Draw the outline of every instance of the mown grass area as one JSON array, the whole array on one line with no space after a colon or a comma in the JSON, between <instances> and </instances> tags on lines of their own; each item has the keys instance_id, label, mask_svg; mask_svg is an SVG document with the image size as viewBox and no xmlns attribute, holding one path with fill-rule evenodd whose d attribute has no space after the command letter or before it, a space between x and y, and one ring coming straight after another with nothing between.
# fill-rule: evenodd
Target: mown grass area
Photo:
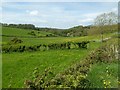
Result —
<instances>
[{"instance_id":1,"label":"mown grass area","mask_svg":"<svg viewBox=\"0 0 120 90\"><path fill-rule=\"evenodd\" d=\"M94 43L91 43L89 48L87 49L80 49L62 50L55 50L45 51L33 52L15 53L10 53L2 54L3 58L2 59L3 68L2 66L3 72L3 78L2 76L3 82L3 88L5 88L11 85L11 87L16 87L14 88L20 87L18 88L23 87L24 83L25 80L31 78L32 78L32 72L35 67L38 67L40 72L41 72L41 75L45 69L46 68L51 67L53 71L56 74L63 71L69 67L69 66L78 61L83 60L91 50L93 50L101 45L101 43L92 42Z\"/></svg>"}]
</instances>

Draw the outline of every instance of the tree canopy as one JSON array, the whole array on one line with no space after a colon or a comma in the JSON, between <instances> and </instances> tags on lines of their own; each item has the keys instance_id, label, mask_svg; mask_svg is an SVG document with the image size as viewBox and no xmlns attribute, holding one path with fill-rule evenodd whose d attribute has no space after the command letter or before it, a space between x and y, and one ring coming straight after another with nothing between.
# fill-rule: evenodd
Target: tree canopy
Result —
<instances>
[{"instance_id":1,"label":"tree canopy","mask_svg":"<svg viewBox=\"0 0 120 90\"><path fill-rule=\"evenodd\" d=\"M100 15L97 16L94 21L94 25L97 26L111 25L119 23L118 22L118 15L117 14L113 12L108 12L110 13L104 13Z\"/></svg>"}]
</instances>

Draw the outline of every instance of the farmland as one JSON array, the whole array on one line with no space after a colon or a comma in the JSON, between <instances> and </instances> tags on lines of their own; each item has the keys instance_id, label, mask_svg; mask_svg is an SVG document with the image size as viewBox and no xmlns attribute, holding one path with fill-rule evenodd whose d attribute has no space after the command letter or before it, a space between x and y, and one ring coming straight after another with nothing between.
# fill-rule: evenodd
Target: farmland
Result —
<instances>
[{"instance_id":1,"label":"farmland","mask_svg":"<svg viewBox=\"0 0 120 90\"><path fill-rule=\"evenodd\" d=\"M73 63L77 62L78 61L83 59L87 52L88 54L89 50L81 50L83 51L77 50L55 50L57 51L51 50L51 51L37 52L32 53L28 52L22 53L3 54L3 71L5 71L7 72L3 72L3 84L4 86L2 87L7 87L10 83L10 77L11 79L11 85L14 87L19 87L19 88L23 86L24 83L23 82L27 79L32 78L31 74L35 67L38 67L41 74L43 73L46 68L50 67L54 70L55 74L63 71L64 70ZM13 77L13 81L12 79ZM9 64L10 63L12 64ZM12 73L13 72L15 73ZM9 83L6 83L7 82Z\"/></svg>"},{"instance_id":2,"label":"farmland","mask_svg":"<svg viewBox=\"0 0 120 90\"><path fill-rule=\"evenodd\" d=\"M14 51L2 53L2 71L3 69L2 76L2 87L5 88L24 88L26 84L24 84L26 80L30 80L34 82L35 83L33 79L37 79L37 77L33 78L33 73L35 68L38 68L39 74L40 75L44 75L44 73L45 69L50 68L52 72L51 76L48 76L46 81L43 82L45 82L49 81L50 83L52 79L57 80L56 77L59 74L65 76L66 81L64 82L61 81L61 86L59 85L54 87L68 87L66 88L79 86L78 83L73 83L77 81L73 79L69 82L66 82L68 78L67 78L69 75L74 75L72 76L77 77L74 73L76 72L76 68L83 62L83 64L86 60L86 57L90 56L91 58L91 52L93 52L102 46L108 46L113 44L117 45L117 40L119 39L115 37L116 29L113 33L113 30L112 33L108 33L108 32L104 34L104 38L112 38L106 42L101 43L101 35L96 34L78 37L66 37L58 36L46 37L50 34L55 35L50 32L39 31L33 30L22 29L7 27L3 27L2 34L2 41L1 43L3 47L6 46L6 47L13 46L21 46L23 45L27 47L41 44L42 46L43 44L48 46L52 44L61 44L65 43L65 45L68 45L68 42L72 42L74 44L71 44L70 48L58 49L50 49L46 50L42 49L38 50L30 50L32 51L27 50L22 52ZM106 58L107 56L106 52L108 53L109 52L109 48L107 52L106 50L104 53L106 56L101 58L111 60L111 62L108 61L106 65L103 59L98 63L93 60L87 61L88 62L88 66L90 66L90 70L85 74L82 76L88 75L85 79L89 80L90 85L89 85L85 87L97 88L114 87L114 88L118 87L117 82L118 82L117 77L116 78L118 72L116 70L118 66L116 58L114 58L110 57ZM79 47L76 48L72 45L79 42L81 43L85 41L89 41L91 42L87 44L87 48L83 48ZM23 42L19 43L11 43L11 41L17 36L17 40L21 40ZM108 71L106 73L106 68L107 66L110 73L111 73L109 79L104 76L107 75ZM69 69L70 68L74 68L75 70L72 74L69 73L71 72L67 72L67 74L65 74ZM109 85L104 84L103 80L106 78L109 83L110 81ZM100 60L95 56L95 60ZM83 73L78 72L78 76ZM30 34L31 32L32 31L36 34ZM71 81L72 83L70 87L69 85ZM99 50L95 52L99 52ZM111 81L116 80L113 82ZM102 76L101 78L99 77ZM40 86L43 87L45 86Z\"/></svg>"},{"instance_id":3,"label":"farmland","mask_svg":"<svg viewBox=\"0 0 120 90\"><path fill-rule=\"evenodd\" d=\"M1 13L0 25L1 32L0 33L0 66L0 89L6 90L11 89L9 90L16 89L45 90L50 89L54 90L61 89L79 90L84 89L98 89L100 88L107 89L116 88L114 89L120 88L120 69L119 65L120 63L119 58L119 54L120 49L119 48L120 44L118 42L120 38L120 31L119 33L120 25L120 20L118 20L120 16L118 8L120 3L116 2L90 2L92 1L86 2L76 1L72 2L72 1L65 2L61 1L57 2L44 2L40 1L38 2L34 0L26 1L13 1L3 0L1 4L2 6L0 9Z\"/></svg>"}]
</instances>

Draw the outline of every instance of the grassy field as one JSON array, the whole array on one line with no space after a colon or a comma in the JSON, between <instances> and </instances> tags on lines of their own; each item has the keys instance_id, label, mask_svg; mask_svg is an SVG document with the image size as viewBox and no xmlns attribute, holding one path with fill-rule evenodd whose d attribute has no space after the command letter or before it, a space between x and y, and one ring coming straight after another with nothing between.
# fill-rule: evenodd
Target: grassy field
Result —
<instances>
[{"instance_id":1,"label":"grassy field","mask_svg":"<svg viewBox=\"0 0 120 90\"><path fill-rule=\"evenodd\" d=\"M2 70L3 68L3 87L7 87L11 84L12 87L23 87L24 81L29 78L32 78L31 74L32 74L33 69L36 67L38 67L41 73L46 69L44 68L52 67L53 70L56 74L63 71L71 65L76 62L83 59L90 51L96 48L101 44L99 43L91 43L91 45L89 49L77 50L78 49L72 50L55 50L39 52L31 52L17 53L3 54L3 60L2 58L3 65Z\"/></svg>"},{"instance_id":2,"label":"grassy field","mask_svg":"<svg viewBox=\"0 0 120 90\"><path fill-rule=\"evenodd\" d=\"M11 28L9 27L2 27L2 35L16 36L22 37L23 36L27 36L28 37L33 35L28 34L32 31L36 34L38 35L36 36L46 36L48 34L52 34L48 32L39 31L27 29Z\"/></svg>"},{"instance_id":3,"label":"grassy field","mask_svg":"<svg viewBox=\"0 0 120 90\"><path fill-rule=\"evenodd\" d=\"M79 37L39 37L39 38L37 37L33 38L33 35L27 34L30 33L32 31L34 31L35 32L37 36L47 36L45 35L50 34L52 33L41 31L31 30L15 28L6 27L2 27L2 35L4 35L13 36L11 37L2 36L2 42L0 42L2 44L6 44L11 41L14 37L17 37L23 41L24 42L20 44L22 44L27 46L28 45L45 44L56 43L65 42L72 41L74 42L77 41L75 42L80 41L91 40L95 40L99 41L101 39L101 35L94 35ZM105 38L113 36L115 33L106 33L108 34L104 34L103 37ZM39 31L39 35L38 33Z\"/></svg>"},{"instance_id":4,"label":"grassy field","mask_svg":"<svg viewBox=\"0 0 120 90\"><path fill-rule=\"evenodd\" d=\"M82 41L95 40L99 42L101 39L101 35L95 35L93 36L78 37L48 37L34 38L21 38L17 37L23 41L24 42L19 44L23 45L22 44L27 46L28 45L34 45L43 44L58 43L66 42L70 41L75 42ZM2 39L2 43L5 44L6 44L14 38L15 37L7 37L3 36ZM104 38L110 37L114 35L114 33L110 33L112 34L106 34L105 33Z\"/></svg>"},{"instance_id":5,"label":"grassy field","mask_svg":"<svg viewBox=\"0 0 120 90\"><path fill-rule=\"evenodd\" d=\"M30 79L32 79L33 76L32 75L34 68L38 67L40 74L43 74L44 70L47 68L51 67L53 72L56 74L51 77L53 77L57 74L64 71L71 66L76 63L85 59L90 52L96 49L101 46L102 43L100 42L101 38L101 35L97 35L80 37L42 37L38 38L28 37L28 36L32 36L27 33L31 32L28 30L19 29L4 27L3 30L3 35L7 35L12 36L10 35L16 36L24 42L19 44L22 45L27 45L25 46L34 45L45 44L56 43L69 42L67 41L77 42L89 40L90 41L97 41L95 42L90 42L88 49L71 49L57 50L39 51L28 52L26 51L21 53L19 52L4 53L0 54L2 55L2 87L5 88L11 87L14 88L19 88L24 87L24 81ZM108 68L114 72L111 72L111 74L113 74L108 81L111 82L114 80L115 80L112 86L113 87L117 87L117 80L116 76L118 72L117 71L117 63L107 64L102 63L98 63L94 65L93 65L89 72L88 73L88 77L87 77L93 85L92 87L105 87L104 84L104 82L100 80L106 80L109 78L105 76L106 74L106 67L110 67ZM2 44L6 44L15 37L10 37L2 36ZM104 34L104 38L109 38L116 34L114 33L110 33L108 34ZM39 33L40 36L44 36L51 33L49 33L41 31ZM110 43L114 42L114 40L112 41L110 41ZM38 33L36 30L35 33ZM23 37L26 36L27 36L27 37ZM0 75L1 77L1 73Z\"/></svg>"}]
</instances>

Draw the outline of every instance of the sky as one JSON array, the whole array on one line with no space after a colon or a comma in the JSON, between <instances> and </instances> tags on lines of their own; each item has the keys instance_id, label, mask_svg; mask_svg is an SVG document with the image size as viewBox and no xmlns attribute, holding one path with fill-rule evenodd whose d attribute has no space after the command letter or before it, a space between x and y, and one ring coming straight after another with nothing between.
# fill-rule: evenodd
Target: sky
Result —
<instances>
[{"instance_id":1,"label":"sky","mask_svg":"<svg viewBox=\"0 0 120 90\"><path fill-rule=\"evenodd\" d=\"M0 13L1 16L2 14L2 19L0 19L0 22L5 23L26 24L33 24L38 27L42 27L59 28L64 29L69 28L80 25L82 25L84 26L93 24L93 22L96 17L97 16L103 13L110 12L117 12L118 7L118 3L116 2L3 2L1 8L0 6L0 11L2 11L2 13Z\"/></svg>"},{"instance_id":2,"label":"sky","mask_svg":"<svg viewBox=\"0 0 120 90\"><path fill-rule=\"evenodd\" d=\"M119 2L119 0L0 0L3 2L17 2L15 1L20 2Z\"/></svg>"}]
</instances>

